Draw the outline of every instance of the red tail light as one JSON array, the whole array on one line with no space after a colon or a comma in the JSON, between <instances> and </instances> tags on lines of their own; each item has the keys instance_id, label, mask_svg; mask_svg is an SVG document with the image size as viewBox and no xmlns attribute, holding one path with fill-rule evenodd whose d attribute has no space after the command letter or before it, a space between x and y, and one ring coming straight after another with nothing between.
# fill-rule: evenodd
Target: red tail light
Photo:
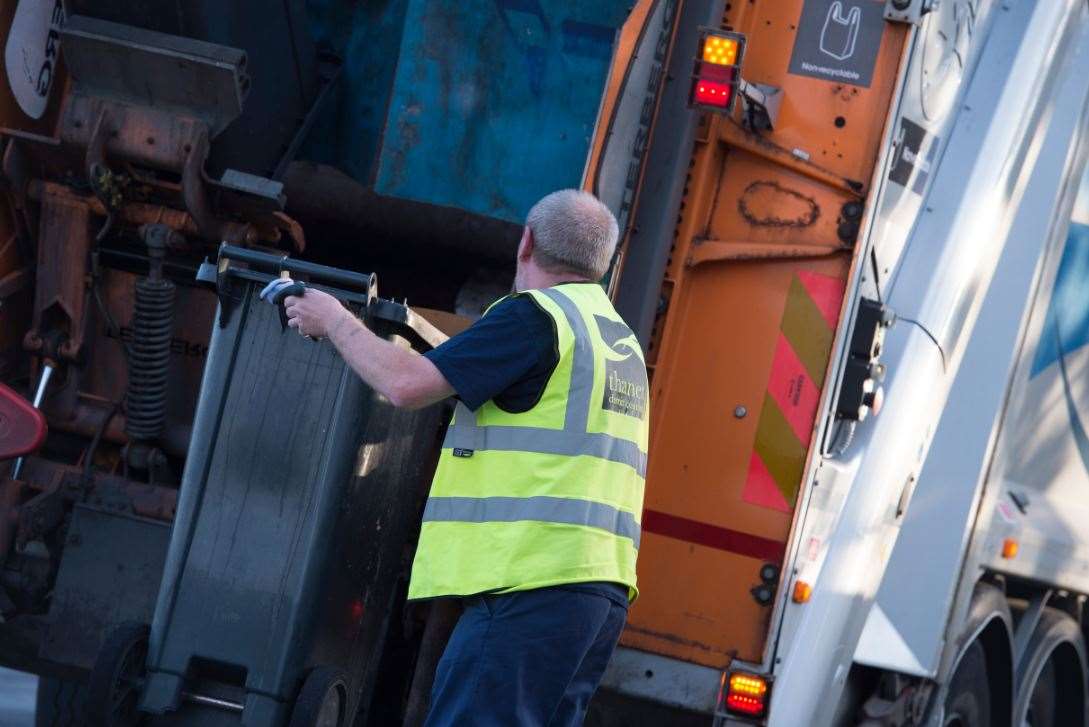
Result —
<instances>
[{"instance_id":1,"label":"red tail light","mask_svg":"<svg viewBox=\"0 0 1089 727\"><path fill-rule=\"evenodd\" d=\"M695 103L724 108L728 108L732 102L734 87L730 84L697 79L693 95Z\"/></svg>"},{"instance_id":2,"label":"red tail light","mask_svg":"<svg viewBox=\"0 0 1089 727\"><path fill-rule=\"evenodd\" d=\"M727 688L726 701L726 707L730 711L751 716L762 716L766 711L766 702L768 694L768 685L766 679L755 675L740 673L735 673L730 675Z\"/></svg>"}]
</instances>

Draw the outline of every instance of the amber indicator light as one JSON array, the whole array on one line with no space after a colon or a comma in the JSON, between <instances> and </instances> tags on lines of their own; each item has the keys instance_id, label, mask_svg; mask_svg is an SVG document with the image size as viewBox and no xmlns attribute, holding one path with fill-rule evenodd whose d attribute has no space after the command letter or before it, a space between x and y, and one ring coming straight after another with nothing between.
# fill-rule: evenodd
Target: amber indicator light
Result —
<instances>
[{"instance_id":1,"label":"amber indicator light","mask_svg":"<svg viewBox=\"0 0 1089 727\"><path fill-rule=\"evenodd\" d=\"M1003 559L1013 559L1018 554L1019 544L1017 540L1012 538L1006 538L1003 543L1001 554Z\"/></svg>"}]
</instances>

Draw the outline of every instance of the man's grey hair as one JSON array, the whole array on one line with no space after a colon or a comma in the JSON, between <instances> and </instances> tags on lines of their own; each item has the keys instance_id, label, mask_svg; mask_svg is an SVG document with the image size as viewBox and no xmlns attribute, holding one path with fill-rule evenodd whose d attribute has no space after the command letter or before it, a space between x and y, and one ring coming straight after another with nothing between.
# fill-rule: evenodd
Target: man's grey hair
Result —
<instances>
[{"instance_id":1,"label":"man's grey hair","mask_svg":"<svg viewBox=\"0 0 1089 727\"><path fill-rule=\"evenodd\" d=\"M573 189L564 189L547 195L535 204L528 214L526 223L532 234L534 242L534 257L541 268L554 273L570 272L597 281L605 275L616 247L619 232L617 222L609 209L593 195L587 192Z\"/></svg>"}]
</instances>

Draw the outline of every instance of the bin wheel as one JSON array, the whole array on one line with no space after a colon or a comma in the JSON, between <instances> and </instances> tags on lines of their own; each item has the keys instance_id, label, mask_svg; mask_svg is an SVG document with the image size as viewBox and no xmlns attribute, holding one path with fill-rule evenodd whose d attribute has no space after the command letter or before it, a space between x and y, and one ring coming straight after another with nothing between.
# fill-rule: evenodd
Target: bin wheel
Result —
<instances>
[{"instance_id":1,"label":"bin wheel","mask_svg":"<svg viewBox=\"0 0 1089 727\"><path fill-rule=\"evenodd\" d=\"M332 667L317 667L308 674L293 708L289 727L345 727L348 705L348 680L342 672Z\"/></svg>"},{"instance_id":2,"label":"bin wheel","mask_svg":"<svg viewBox=\"0 0 1089 727\"><path fill-rule=\"evenodd\" d=\"M146 673L149 629L145 623L125 623L113 630L107 638L97 657L88 681L87 696L87 711L92 725L99 727L133 727L140 724L142 718L137 709L140 693Z\"/></svg>"}]
</instances>

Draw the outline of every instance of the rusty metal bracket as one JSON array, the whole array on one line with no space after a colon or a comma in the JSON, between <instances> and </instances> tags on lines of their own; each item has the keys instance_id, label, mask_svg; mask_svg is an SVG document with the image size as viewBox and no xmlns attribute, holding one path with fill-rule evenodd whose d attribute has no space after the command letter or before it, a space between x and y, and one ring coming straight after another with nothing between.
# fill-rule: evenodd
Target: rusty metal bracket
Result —
<instances>
[{"instance_id":1,"label":"rusty metal bracket","mask_svg":"<svg viewBox=\"0 0 1089 727\"><path fill-rule=\"evenodd\" d=\"M204 163L209 152L209 143L207 134L201 134L191 145L182 172L182 191L185 205L202 236L210 240L237 244L242 243L251 244L257 240L256 230L250 225L218 219L212 214L205 187Z\"/></svg>"},{"instance_id":2,"label":"rusty metal bracket","mask_svg":"<svg viewBox=\"0 0 1089 727\"><path fill-rule=\"evenodd\" d=\"M46 339L57 335L63 339L59 345L57 355L70 362L78 361L81 356L86 328L87 293L83 265L72 265L71 261L84 261L90 251L90 239L86 232L90 223L90 209L85 203L68 197L45 195L41 203L41 229L39 235L33 326L24 340L24 347L31 351L42 351Z\"/></svg>"}]
</instances>

